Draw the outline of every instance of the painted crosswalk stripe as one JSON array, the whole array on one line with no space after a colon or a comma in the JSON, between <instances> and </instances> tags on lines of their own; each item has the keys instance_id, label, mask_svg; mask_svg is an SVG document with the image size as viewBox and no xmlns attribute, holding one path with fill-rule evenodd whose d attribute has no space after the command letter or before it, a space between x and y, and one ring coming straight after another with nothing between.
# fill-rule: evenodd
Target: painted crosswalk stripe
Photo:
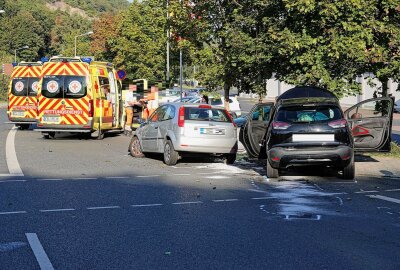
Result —
<instances>
[{"instance_id":1,"label":"painted crosswalk stripe","mask_svg":"<svg viewBox=\"0 0 400 270\"><path fill-rule=\"evenodd\" d=\"M400 200L398 199L393 198L385 196L377 195L367 195L368 197L378 199L387 201L400 204Z\"/></svg>"}]
</instances>

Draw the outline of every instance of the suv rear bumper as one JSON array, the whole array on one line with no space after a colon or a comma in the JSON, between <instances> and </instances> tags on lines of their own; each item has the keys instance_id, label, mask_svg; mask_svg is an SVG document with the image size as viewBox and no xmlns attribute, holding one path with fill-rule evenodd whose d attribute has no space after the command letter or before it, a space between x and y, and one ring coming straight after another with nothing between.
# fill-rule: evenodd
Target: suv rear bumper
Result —
<instances>
[{"instance_id":1,"label":"suv rear bumper","mask_svg":"<svg viewBox=\"0 0 400 270\"><path fill-rule=\"evenodd\" d=\"M268 152L268 160L273 168L278 169L283 169L287 168L291 166L300 166L321 165L337 167L344 167L349 164L353 155L353 151L352 147L346 146L339 146L334 148L323 148L293 149L289 150L289 149L279 147L271 148Z\"/></svg>"}]
</instances>

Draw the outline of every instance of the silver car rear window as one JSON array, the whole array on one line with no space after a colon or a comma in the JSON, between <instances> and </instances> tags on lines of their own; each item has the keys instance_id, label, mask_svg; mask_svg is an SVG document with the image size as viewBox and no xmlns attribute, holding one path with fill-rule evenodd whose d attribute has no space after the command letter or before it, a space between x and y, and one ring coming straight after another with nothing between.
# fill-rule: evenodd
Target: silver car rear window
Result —
<instances>
[{"instance_id":1,"label":"silver car rear window","mask_svg":"<svg viewBox=\"0 0 400 270\"><path fill-rule=\"evenodd\" d=\"M201 108L191 107L186 107L185 110L185 120L207 121L226 122L231 122L230 118L228 116L224 110L220 109Z\"/></svg>"}]
</instances>

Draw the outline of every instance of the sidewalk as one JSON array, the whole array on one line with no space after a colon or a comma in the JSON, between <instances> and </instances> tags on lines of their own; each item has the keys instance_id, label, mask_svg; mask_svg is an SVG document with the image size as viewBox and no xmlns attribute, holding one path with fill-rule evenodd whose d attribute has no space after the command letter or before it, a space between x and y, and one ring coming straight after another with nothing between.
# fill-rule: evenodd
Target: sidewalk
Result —
<instances>
[{"instance_id":1,"label":"sidewalk","mask_svg":"<svg viewBox=\"0 0 400 270\"><path fill-rule=\"evenodd\" d=\"M395 158L385 157L378 157L374 156L372 157L363 156L359 157L356 157L356 176L370 176L385 177L396 178L400 177L400 173L399 160Z\"/></svg>"}]
</instances>

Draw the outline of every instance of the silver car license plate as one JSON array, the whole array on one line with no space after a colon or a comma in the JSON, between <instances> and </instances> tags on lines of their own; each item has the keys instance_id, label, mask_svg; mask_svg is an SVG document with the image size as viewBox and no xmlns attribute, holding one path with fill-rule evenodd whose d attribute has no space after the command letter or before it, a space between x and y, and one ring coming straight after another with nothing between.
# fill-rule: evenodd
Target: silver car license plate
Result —
<instances>
[{"instance_id":1,"label":"silver car license plate","mask_svg":"<svg viewBox=\"0 0 400 270\"><path fill-rule=\"evenodd\" d=\"M200 134L215 135L225 135L225 129L217 128L201 128L199 129L200 133Z\"/></svg>"}]
</instances>

